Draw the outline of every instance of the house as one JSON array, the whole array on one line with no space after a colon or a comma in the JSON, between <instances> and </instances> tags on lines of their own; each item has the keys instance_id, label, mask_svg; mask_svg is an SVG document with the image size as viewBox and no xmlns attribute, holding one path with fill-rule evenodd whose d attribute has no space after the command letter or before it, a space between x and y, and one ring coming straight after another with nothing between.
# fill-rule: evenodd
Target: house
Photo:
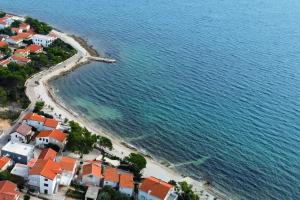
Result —
<instances>
[{"instance_id":1,"label":"house","mask_svg":"<svg viewBox=\"0 0 300 200\"><path fill-rule=\"evenodd\" d=\"M40 131L43 130L49 130L58 129L60 125L59 124L57 120L53 119L45 118L44 116L34 113L29 113L24 117L23 122L31 126L36 128L36 129Z\"/></svg>"},{"instance_id":2,"label":"house","mask_svg":"<svg viewBox=\"0 0 300 200\"><path fill-rule=\"evenodd\" d=\"M20 65L23 65L28 63L32 61L31 60L27 58L16 55L14 55L9 58L10 62L14 62Z\"/></svg>"},{"instance_id":3,"label":"house","mask_svg":"<svg viewBox=\"0 0 300 200\"><path fill-rule=\"evenodd\" d=\"M34 44L30 44L32 45L29 45L26 49L30 51L30 53L42 53L43 51L43 47L39 45Z\"/></svg>"},{"instance_id":4,"label":"house","mask_svg":"<svg viewBox=\"0 0 300 200\"><path fill-rule=\"evenodd\" d=\"M28 176L29 181L28 184L34 188L38 189L40 193L47 194L52 194L56 192L60 179L61 168L59 164L51 160L45 160L39 159L35 164L29 171Z\"/></svg>"},{"instance_id":5,"label":"house","mask_svg":"<svg viewBox=\"0 0 300 200\"><path fill-rule=\"evenodd\" d=\"M40 45L44 47L48 47L51 43L52 44L53 41L55 41L56 37L51 36L47 35L35 34L34 36L33 34L32 40L34 44Z\"/></svg>"},{"instance_id":6,"label":"house","mask_svg":"<svg viewBox=\"0 0 300 200\"><path fill-rule=\"evenodd\" d=\"M23 32L23 30L19 28L15 27L12 27L11 29L13 33L18 34Z\"/></svg>"},{"instance_id":7,"label":"house","mask_svg":"<svg viewBox=\"0 0 300 200\"><path fill-rule=\"evenodd\" d=\"M68 157L62 157L58 163L61 166L62 170L60 184L63 185L68 186L70 185L73 178L75 174L76 168L76 160L72 158Z\"/></svg>"},{"instance_id":8,"label":"house","mask_svg":"<svg viewBox=\"0 0 300 200\"><path fill-rule=\"evenodd\" d=\"M33 33L31 32L23 32L16 35L18 36L24 40L31 40L33 36Z\"/></svg>"},{"instance_id":9,"label":"house","mask_svg":"<svg viewBox=\"0 0 300 200\"><path fill-rule=\"evenodd\" d=\"M13 164L11 159L10 158L5 156L1 156L0 159L0 172L3 171L4 171L9 167L13 165L11 164Z\"/></svg>"},{"instance_id":10,"label":"house","mask_svg":"<svg viewBox=\"0 0 300 200\"><path fill-rule=\"evenodd\" d=\"M12 36L6 39L6 42L11 45L20 46L24 45L23 44L22 41L23 43L23 38L18 35L14 36Z\"/></svg>"},{"instance_id":11,"label":"house","mask_svg":"<svg viewBox=\"0 0 300 200\"><path fill-rule=\"evenodd\" d=\"M0 48L7 47L8 45L8 43L4 41L0 41Z\"/></svg>"},{"instance_id":12,"label":"house","mask_svg":"<svg viewBox=\"0 0 300 200\"><path fill-rule=\"evenodd\" d=\"M29 166L27 165L22 164L18 163L16 163L10 173L10 174L24 178L24 180L28 180L28 176Z\"/></svg>"},{"instance_id":13,"label":"house","mask_svg":"<svg viewBox=\"0 0 300 200\"><path fill-rule=\"evenodd\" d=\"M26 32L30 30L30 25L26 23L22 23L19 25L19 29L23 30L22 31L22 32Z\"/></svg>"},{"instance_id":14,"label":"house","mask_svg":"<svg viewBox=\"0 0 300 200\"><path fill-rule=\"evenodd\" d=\"M10 62L10 60L9 59L5 59L0 61L0 65L4 67L8 67L7 66Z\"/></svg>"},{"instance_id":15,"label":"house","mask_svg":"<svg viewBox=\"0 0 300 200\"><path fill-rule=\"evenodd\" d=\"M54 119L46 118L46 119L43 126L43 130L50 130L59 129L59 125L58 121Z\"/></svg>"},{"instance_id":16,"label":"house","mask_svg":"<svg viewBox=\"0 0 300 200\"><path fill-rule=\"evenodd\" d=\"M47 160L47 159L54 160L56 158L57 152L51 148L46 148L42 150L38 158L38 159L42 159Z\"/></svg>"},{"instance_id":17,"label":"house","mask_svg":"<svg viewBox=\"0 0 300 200\"><path fill-rule=\"evenodd\" d=\"M86 185L90 185L99 186L102 177L101 172L102 170L100 162L99 164L92 162L91 163L87 163L82 166L82 183Z\"/></svg>"},{"instance_id":18,"label":"house","mask_svg":"<svg viewBox=\"0 0 300 200\"><path fill-rule=\"evenodd\" d=\"M0 181L0 199L3 200L18 200L20 196L20 194L21 193L17 192L17 186L16 184L12 182L7 180L2 180L4 181Z\"/></svg>"},{"instance_id":19,"label":"house","mask_svg":"<svg viewBox=\"0 0 300 200\"><path fill-rule=\"evenodd\" d=\"M128 196L132 196L134 190L134 186L133 175L128 173L123 173L125 174L120 174L119 179L119 191L128 195Z\"/></svg>"},{"instance_id":20,"label":"house","mask_svg":"<svg viewBox=\"0 0 300 200\"><path fill-rule=\"evenodd\" d=\"M8 16L5 16L1 18L0 19L0 29L3 29L8 27L12 24L14 20L13 21L12 17L7 15Z\"/></svg>"},{"instance_id":21,"label":"house","mask_svg":"<svg viewBox=\"0 0 300 200\"><path fill-rule=\"evenodd\" d=\"M30 50L26 49L17 49L14 54L21 57L28 57L30 53Z\"/></svg>"},{"instance_id":22,"label":"house","mask_svg":"<svg viewBox=\"0 0 300 200\"><path fill-rule=\"evenodd\" d=\"M24 143L28 143L33 135L35 133L32 131L32 127L26 124L19 124L16 130L10 134L11 141L16 142Z\"/></svg>"},{"instance_id":23,"label":"house","mask_svg":"<svg viewBox=\"0 0 300 200\"><path fill-rule=\"evenodd\" d=\"M98 196L99 190L99 188L94 186L89 186L85 195L85 200L96 200Z\"/></svg>"},{"instance_id":24,"label":"house","mask_svg":"<svg viewBox=\"0 0 300 200\"><path fill-rule=\"evenodd\" d=\"M61 131L57 129L53 129L55 130L45 130L40 132L36 137L35 141L37 146L42 146L42 147L50 143L58 146L62 149L65 146L67 137L66 138L66 134Z\"/></svg>"},{"instance_id":25,"label":"house","mask_svg":"<svg viewBox=\"0 0 300 200\"><path fill-rule=\"evenodd\" d=\"M1 150L1 156L7 156L11 158L15 163L27 164L34 156L34 146L27 144L22 143L18 143L11 141L9 141Z\"/></svg>"},{"instance_id":26,"label":"house","mask_svg":"<svg viewBox=\"0 0 300 200\"><path fill-rule=\"evenodd\" d=\"M103 185L106 186L110 186L114 188L117 187L117 186L119 182L119 177L118 170L115 168L111 167L107 167L104 172L104 181Z\"/></svg>"},{"instance_id":27,"label":"house","mask_svg":"<svg viewBox=\"0 0 300 200\"><path fill-rule=\"evenodd\" d=\"M148 177L144 179L141 184L138 196L138 200L175 200L177 199L177 195L174 189L174 186L162 180L158 179L154 177Z\"/></svg>"}]
</instances>

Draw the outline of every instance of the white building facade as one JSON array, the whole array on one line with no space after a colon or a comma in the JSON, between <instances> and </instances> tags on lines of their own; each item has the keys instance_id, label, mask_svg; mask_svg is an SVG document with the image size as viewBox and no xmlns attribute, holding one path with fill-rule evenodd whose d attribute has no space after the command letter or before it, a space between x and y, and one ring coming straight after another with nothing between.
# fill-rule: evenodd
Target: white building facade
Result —
<instances>
[{"instance_id":1,"label":"white building facade","mask_svg":"<svg viewBox=\"0 0 300 200\"><path fill-rule=\"evenodd\" d=\"M45 35L35 34L32 38L33 43L39 45L43 46L44 47L49 47L49 45L50 45L54 42L56 38L52 36Z\"/></svg>"}]
</instances>

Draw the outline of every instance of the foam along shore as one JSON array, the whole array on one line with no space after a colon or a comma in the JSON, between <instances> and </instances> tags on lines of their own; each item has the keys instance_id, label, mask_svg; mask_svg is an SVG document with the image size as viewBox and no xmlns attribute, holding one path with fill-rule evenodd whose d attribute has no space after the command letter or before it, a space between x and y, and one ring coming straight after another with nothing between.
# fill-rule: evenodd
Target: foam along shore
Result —
<instances>
[{"instance_id":1,"label":"foam along shore","mask_svg":"<svg viewBox=\"0 0 300 200\"><path fill-rule=\"evenodd\" d=\"M77 51L75 55L63 62L46 70L39 72L28 79L25 84L26 88L26 94L31 102L28 111L32 111L36 101L44 101L46 106L50 106L53 110L52 112L64 119L73 120L84 126L96 134L104 135L112 139L114 148L110 153L122 158L128 155L132 152L136 152L138 149L132 148L130 144L124 145L124 142L123 142L106 131L98 127L96 129L95 125L85 119L65 106L55 95L48 83L49 81L62 75L70 71L77 66L87 63L93 56L78 41L68 34L55 30L52 31L59 38L65 42L73 46ZM147 157L147 166L144 170L144 176L153 176L167 181L172 180L179 181L185 178L175 171L163 165L151 158ZM185 179L192 184L197 191L204 191L201 196L205 197L207 199L212 199L216 196L221 199L220 195L212 194L216 192L211 192L211 188L206 188L204 183L189 178ZM115 62L112 58L108 62ZM98 57L98 59L105 62L106 61Z\"/></svg>"}]
</instances>

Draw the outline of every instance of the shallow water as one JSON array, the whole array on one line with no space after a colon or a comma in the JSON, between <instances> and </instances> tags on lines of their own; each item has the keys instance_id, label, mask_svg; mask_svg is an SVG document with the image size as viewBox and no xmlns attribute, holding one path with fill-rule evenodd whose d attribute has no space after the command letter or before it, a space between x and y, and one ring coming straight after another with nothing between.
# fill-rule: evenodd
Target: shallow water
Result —
<instances>
[{"instance_id":1,"label":"shallow water","mask_svg":"<svg viewBox=\"0 0 300 200\"><path fill-rule=\"evenodd\" d=\"M298 199L300 195L300 123L299 119L300 101L300 50L299 1L260 0L222 1L218 0L204 1L193 0L186 2L177 0L157 1L116 1L92 0L73 1L1 0L0 8L21 14L29 14L48 22L60 29L87 38L99 52L117 59L117 64L112 65L97 63L91 63L54 82L57 93L64 102L98 125L102 126L128 141L146 150L158 158L170 161L181 171L196 178L207 178L217 188L228 192L232 197L247 199Z\"/></svg>"}]
</instances>

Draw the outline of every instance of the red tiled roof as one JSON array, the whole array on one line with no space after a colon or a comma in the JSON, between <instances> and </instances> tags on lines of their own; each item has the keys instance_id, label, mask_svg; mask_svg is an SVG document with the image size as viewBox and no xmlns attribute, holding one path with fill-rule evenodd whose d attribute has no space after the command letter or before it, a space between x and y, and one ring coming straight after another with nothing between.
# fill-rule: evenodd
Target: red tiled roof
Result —
<instances>
[{"instance_id":1,"label":"red tiled roof","mask_svg":"<svg viewBox=\"0 0 300 200\"><path fill-rule=\"evenodd\" d=\"M25 62L29 62L30 60L30 59L23 57L15 55L11 56L11 58L15 61Z\"/></svg>"},{"instance_id":2,"label":"red tiled roof","mask_svg":"<svg viewBox=\"0 0 300 200\"><path fill-rule=\"evenodd\" d=\"M19 28L23 29L27 29L27 28L29 25L30 24L22 23L21 23L19 27Z\"/></svg>"},{"instance_id":3,"label":"red tiled roof","mask_svg":"<svg viewBox=\"0 0 300 200\"><path fill-rule=\"evenodd\" d=\"M24 118L24 120L30 120L34 121L45 122L46 118L44 116L34 113L31 113L27 114Z\"/></svg>"},{"instance_id":4,"label":"red tiled roof","mask_svg":"<svg viewBox=\"0 0 300 200\"><path fill-rule=\"evenodd\" d=\"M42 46L34 44L29 45L26 49L27 49L31 52L36 52L41 50L44 48Z\"/></svg>"},{"instance_id":5,"label":"red tiled roof","mask_svg":"<svg viewBox=\"0 0 300 200\"><path fill-rule=\"evenodd\" d=\"M7 59L2 60L0 61L0 65L6 65L10 63L11 62Z\"/></svg>"},{"instance_id":6,"label":"red tiled roof","mask_svg":"<svg viewBox=\"0 0 300 200\"><path fill-rule=\"evenodd\" d=\"M50 148L45 148L47 149L43 149L40 154L38 158L39 159L45 159L45 160L47 159L54 160L57 154L58 153L54 150Z\"/></svg>"},{"instance_id":7,"label":"red tiled roof","mask_svg":"<svg viewBox=\"0 0 300 200\"><path fill-rule=\"evenodd\" d=\"M9 162L10 162L11 159L8 157L4 156L2 157L1 155L0 160L0 169L1 169Z\"/></svg>"},{"instance_id":8,"label":"red tiled roof","mask_svg":"<svg viewBox=\"0 0 300 200\"><path fill-rule=\"evenodd\" d=\"M14 52L19 53L28 53L30 51L27 49L18 49Z\"/></svg>"},{"instance_id":9,"label":"red tiled roof","mask_svg":"<svg viewBox=\"0 0 300 200\"><path fill-rule=\"evenodd\" d=\"M72 158L68 157L62 157L59 163L60 165L63 170L72 172L76 166L76 160Z\"/></svg>"},{"instance_id":10,"label":"red tiled roof","mask_svg":"<svg viewBox=\"0 0 300 200\"><path fill-rule=\"evenodd\" d=\"M56 176L58 174L61 172L61 168L59 164L51 160L47 160L39 159L35 164L32 169L29 170L29 175L40 175L49 179L53 180Z\"/></svg>"},{"instance_id":11,"label":"red tiled roof","mask_svg":"<svg viewBox=\"0 0 300 200\"><path fill-rule=\"evenodd\" d=\"M16 35L18 36L23 39L23 40L28 38L32 36L33 34L29 32L24 32L26 33L20 33Z\"/></svg>"},{"instance_id":12,"label":"red tiled roof","mask_svg":"<svg viewBox=\"0 0 300 200\"><path fill-rule=\"evenodd\" d=\"M20 194L20 193L16 191L17 189L17 185L10 181L4 180L6 181L0 181L0 200L14 200L19 198Z\"/></svg>"},{"instance_id":13,"label":"red tiled roof","mask_svg":"<svg viewBox=\"0 0 300 200\"><path fill-rule=\"evenodd\" d=\"M22 29L14 27L10 29L12 30L12 31L16 33L19 33L20 29L22 32Z\"/></svg>"},{"instance_id":14,"label":"red tiled roof","mask_svg":"<svg viewBox=\"0 0 300 200\"><path fill-rule=\"evenodd\" d=\"M173 186L167 183L166 182L156 178L152 177L148 177L143 180L141 185L140 190L146 193L147 193L150 191L151 191L150 195L154 196L160 199L165 199L165 198L169 191Z\"/></svg>"},{"instance_id":15,"label":"red tiled roof","mask_svg":"<svg viewBox=\"0 0 300 200\"><path fill-rule=\"evenodd\" d=\"M51 119L47 118L44 123L44 127L45 126L52 128L57 128L58 122L57 120L53 119Z\"/></svg>"},{"instance_id":16,"label":"red tiled roof","mask_svg":"<svg viewBox=\"0 0 300 200\"><path fill-rule=\"evenodd\" d=\"M87 164L83 165L82 170L82 175L84 175L82 176L91 174L97 177L101 177L101 170L102 172L101 166L91 163L89 164Z\"/></svg>"},{"instance_id":17,"label":"red tiled roof","mask_svg":"<svg viewBox=\"0 0 300 200\"><path fill-rule=\"evenodd\" d=\"M14 42L19 42L23 41L24 38L19 35L15 35L17 36L11 36L10 39L16 41Z\"/></svg>"},{"instance_id":18,"label":"red tiled roof","mask_svg":"<svg viewBox=\"0 0 300 200\"><path fill-rule=\"evenodd\" d=\"M107 167L104 172L104 180L107 181L115 182L119 182L119 177L118 170L115 168L111 167Z\"/></svg>"},{"instance_id":19,"label":"red tiled roof","mask_svg":"<svg viewBox=\"0 0 300 200\"><path fill-rule=\"evenodd\" d=\"M59 130L55 129L54 130L50 130L42 131L36 136L37 138L42 137L50 137L55 139L61 142L64 142L66 138L66 134Z\"/></svg>"},{"instance_id":20,"label":"red tiled roof","mask_svg":"<svg viewBox=\"0 0 300 200\"><path fill-rule=\"evenodd\" d=\"M120 188L134 188L133 175L128 173L123 173L125 174L120 174L120 178L119 176L120 181L119 184Z\"/></svg>"},{"instance_id":21,"label":"red tiled roof","mask_svg":"<svg viewBox=\"0 0 300 200\"><path fill-rule=\"evenodd\" d=\"M27 166L31 168L32 167L34 166L37 161L38 160L34 158L30 160L27 164ZM17 162L17 164L18 164L18 163Z\"/></svg>"},{"instance_id":22,"label":"red tiled roof","mask_svg":"<svg viewBox=\"0 0 300 200\"><path fill-rule=\"evenodd\" d=\"M7 42L3 41L0 41L0 47L3 47L8 46Z\"/></svg>"},{"instance_id":23,"label":"red tiled roof","mask_svg":"<svg viewBox=\"0 0 300 200\"><path fill-rule=\"evenodd\" d=\"M16 130L16 132L24 136L26 136L30 134L32 129L32 127L26 124L20 124Z\"/></svg>"}]
</instances>

